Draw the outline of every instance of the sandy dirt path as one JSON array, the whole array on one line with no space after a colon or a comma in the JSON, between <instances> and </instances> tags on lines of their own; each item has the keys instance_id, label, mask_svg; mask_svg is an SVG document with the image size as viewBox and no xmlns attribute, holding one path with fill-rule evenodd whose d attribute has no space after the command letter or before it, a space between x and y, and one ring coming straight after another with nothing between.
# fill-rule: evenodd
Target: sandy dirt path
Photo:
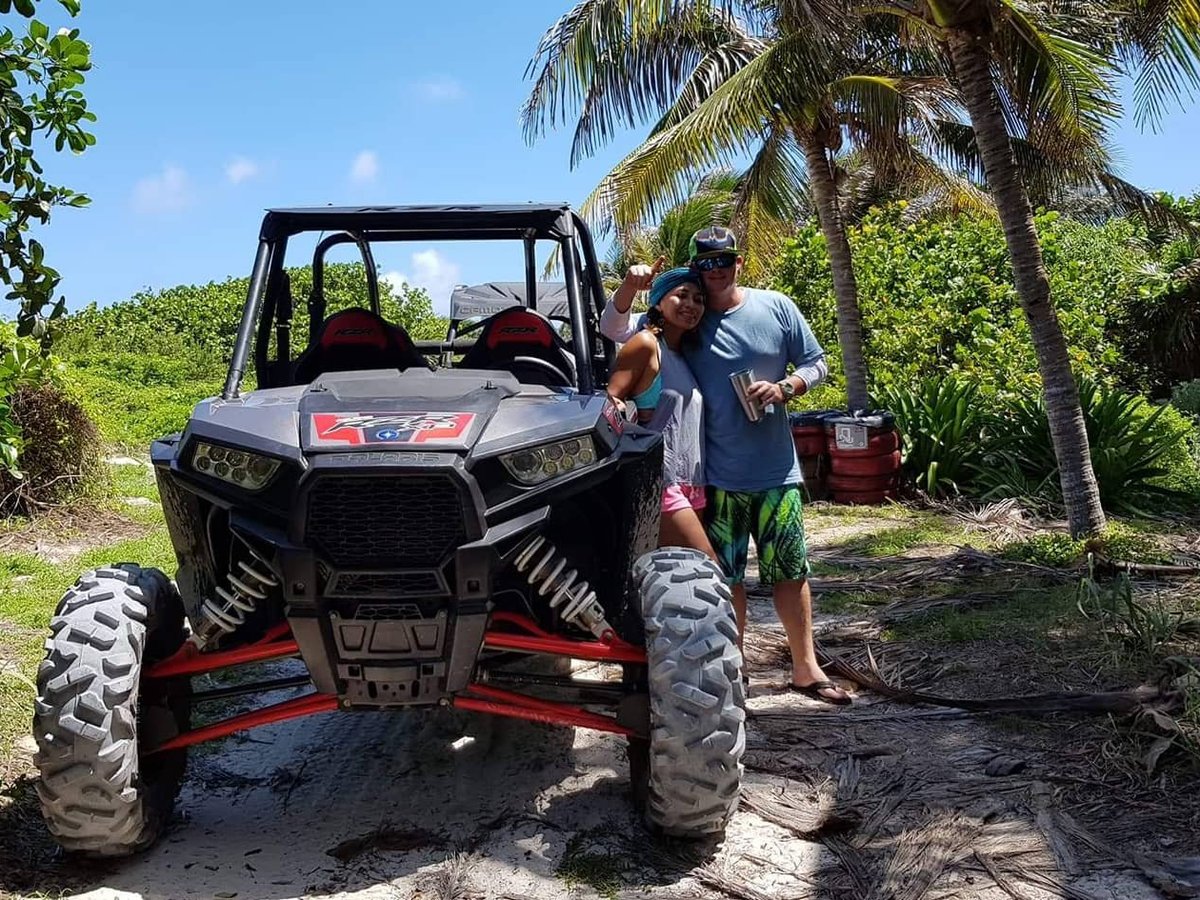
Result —
<instances>
[{"instance_id":1,"label":"sandy dirt path","mask_svg":"<svg viewBox=\"0 0 1200 900\"><path fill-rule=\"evenodd\" d=\"M270 900L299 897L547 900L560 897L683 898L923 900L1073 897L1082 900L1147 900L1163 896L1125 862L1099 852L1071 834L1045 787L1071 764L1001 740L985 723L953 711L898 707L861 695L852 710L837 710L778 690L788 671L759 665L754 671L743 805L720 842L687 850L654 842L632 812L624 740L615 736L458 714L334 713L259 729L194 752L172 829L157 846L140 856L88 872L89 890L72 896L89 900L195 898ZM751 639L782 638L769 600L751 597ZM997 775L993 759L1018 754L1023 765ZM849 823L845 833L827 825L841 816Z\"/></svg>"},{"instance_id":2,"label":"sandy dirt path","mask_svg":"<svg viewBox=\"0 0 1200 900\"><path fill-rule=\"evenodd\" d=\"M557 872L567 857L601 857L624 884L704 892L698 881L660 858L630 807L624 740L613 736L473 717L335 713L271 727L230 740L192 759L176 822L166 839L146 854L96 871L95 889L76 896L91 898L286 898L321 895L340 898L475 897L563 897L574 882ZM739 816L713 860L753 855L769 861L762 887L776 897L806 893L816 872L837 862L821 844L795 840L782 829L746 813ZM586 885L575 885L577 894L596 896Z\"/></svg>"}]
</instances>

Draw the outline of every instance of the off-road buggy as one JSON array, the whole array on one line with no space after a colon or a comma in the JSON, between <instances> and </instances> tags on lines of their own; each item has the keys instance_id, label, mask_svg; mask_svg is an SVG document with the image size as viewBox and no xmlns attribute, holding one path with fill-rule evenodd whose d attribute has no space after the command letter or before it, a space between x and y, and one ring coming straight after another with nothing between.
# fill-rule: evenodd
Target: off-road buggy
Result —
<instances>
[{"instance_id":1,"label":"off-road buggy","mask_svg":"<svg viewBox=\"0 0 1200 900\"><path fill-rule=\"evenodd\" d=\"M271 210L264 217L247 297L223 393L198 403L184 431L154 442L150 453L178 566L174 580L157 570L124 563L85 573L58 605L39 676L34 726L43 813L54 838L66 849L105 857L132 853L153 843L169 820L191 745L254 727L316 713L410 710L440 706L610 732L627 737L633 793L653 827L689 838L721 831L737 803L745 738L741 660L729 595L716 566L694 550L656 549L663 450L661 436L628 422L603 390L614 350L596 328L605 299L595 249L584 222L565 205L537 205ZM523 250L525 281L457 290L447 339L419 344L382 316L372 246L384 241L508 240ZM348 242L362 252L366 304L329 312L324 289L325 251ZM291 354L294 303L284 253L305 239L316 242L305 348ZM302 659L307 674L206 687L193 677L288 656ZM601 661L615 676L604 680L544 674L546 658ZM215 720L211 701L271 693L276 701ZM538 245L557 250L564 281L550 286L536 279ZM243 393L242 381L252 362L257 388Z\"/></svg>"}]
</instances>

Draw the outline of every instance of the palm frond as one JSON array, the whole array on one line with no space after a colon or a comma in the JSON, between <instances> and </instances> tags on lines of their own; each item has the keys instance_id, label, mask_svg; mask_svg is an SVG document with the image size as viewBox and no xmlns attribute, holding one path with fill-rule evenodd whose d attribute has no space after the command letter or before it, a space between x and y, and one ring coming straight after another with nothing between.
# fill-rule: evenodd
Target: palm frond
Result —
<instances>
[{"instance_id":1,"label":"palm frond","mask_svg":"<svg viewBox=\"0 0 1200 900\"><path fill-rule=\"evenodd\" d=\"M840 119L853 143L874 155L887 155L897 151L915 133L925 135L931 123L954 113L954 91L948 80L940 77L904 77L855 74L836 80L829 87L830 96L836 107Z\"/></svg>"},{"instance_id":2,"label":"palm frond","mask_svg":"<svg viewBox=\"0 0 1200 900\"><path fill-rule=\"evenodd\" d=\"M848 0L773 0L761 5L769 8L771 24L775 26L780 33L808 30L817 33L825 33L832 34L842 30L853 14L852 5Z\"/></svg>"},{"instance_id":3,"label":"palm frond","mask_svg":"<svg viewBox=\"0 0 1200 900\"><path fill-rule=\"evenodd\" d=\"M900 36L905 43L910 41L923 42L937 42L944 39L944 32L942 28L928 19L916 3L905 0L867 0L855 4L855 14L861 19L878 18L884 20L895 20L899 27Z\"/></svg>"},{"instance_id":4,"label":"palm frond","mask_svg":"<svg viewBox=\"0 0 1200 900\"><path fill-rule=\"evenodd\" d=\"M931 154L914 140L897 147L887 156L859 151L838 161L844 175L839 185L843 210L847 221L859 220L873 206L904 199L910 204L904 218L911 221L933 215L962 213L982 217L991 217L996 214L990 195L964 170L955 170L947 164L945 157Z\"/></svg>"},{"instance_id":5,"label":"palm frond","mask_svg":"<svg viewBox=\"0 0 1200 900\"><path fill-rule=\"evenodd\" d=\"M704 96L744 64L761 48L727 14L689 7L670 20L645 29L637 39L632 36L603 55L594 68L580 107L570 157L571 167L592 154L622 128L652 122L671 107L677 107L681 93L696 93Z\"/></svg>"},{"instance_id":6,"label":"palm frond","mask_svg":"<svg viewBox=\"0 0 1200 900\"><path fill-rule=\"evenodd\" d=\"M675 102L651 129L651 134L656 134L677 124L687 115L695 111L717 88L764 51L770 44L764 39L739 31L730 35L728 40L705 54L682 86Z\"/></svg>"},{"instance_id":7,"label":"palm frond","mask_svg":"<svg viewBox=\"0 0 1200 900\"><path fill-rule=\"evenodd\" d=\"M1074 154L1064 154L1061 147L1010 135L1010 146L1033 205L1049 205L1052 197L1077 187L1108 168L1109 160L1102 144L1092 143L1083 153L1079 147ZM961 172L981 186L986 181L973 129L959 120L938 120L934 129L936 135L932 151L948 168Z\"/></svg>"},{"instance_id":8,"label":"palm frond","mask_svg":"<svg viewBox=\"0 0 1200 900\"><path fill-rule=\"evenodd\" d=\"M746 251L746 277L752 281L761 278L782 244L808 210L803 155L786 123L777 120L769 129L760 149L741 177L732 214L733 228L742 236Z\"/></svg>"},{"instance_id":9,"label":"palm frond","mask_svg":"<svg viewBox=\"0 0 1200 900\"><path fill-rule=\"evenodd\" d=\"M671 265L683 265L690 257L690 238L697 230L713 225L727 225L731 224L737 194L743 183L742 177L730 169L718 169L701 176L693 186L686 200L667 210L657 225L639 223L622 228L617 234L602 266L606 278L619 281L628 267L635 262L648 262L665 255Z\"/></svg>"},{"instance_id":10,"label":"palm frond","mask_svg":"<svg viewBox=\"0 0 1200 900\"><path fill-rule=\"evenodd\" d=\"M1052 141L1062 146L1065 152L1094 140L1108 122L1120 115L1120 107L1110 77L1114 73L1109 59L1086 42L1072 36L1071 29L1060 27L1062 18L1036 15L1044 10L1019 0L1000 0L1005 11L993 39L993 56L999 86L1003 92L1010 134L1027 137L1036 131L1047 145Z\"/></svg>"},{"instance_id":11,"label":"palm frond","mask_svg":"<svg viewBox=\"0 0 1200 900\"><path fill-rule=\"evenodd\" d=\"M1120 23L1120 51L1128 72L1134 79L1133 96L1135 125L1156 128L1171 103L1183 104L1200 85L1200 4L1197 0L1127 0L1125 14Z\"/></svg>"},{"instance_id":12,"label":"palm frond","mask_svg":"<svg viewBox=\"0 0 1200 900\"><path fill-rule=\"evenodd\" d=\"M1095 178L1107 198L1113 213L1141 220L1151 227L1174 235L1185 235L1195 238L1200 235L1196 223L1180 210L1156 196L1108 172L1101 172Z\"/></svg>"},{"instance_id":13,"label":"palm frond","mask_svg":"<svg viewBox=\"0 0 1200 900\"><path fill-rule=\"evenodd\" d=\"M638 54L636 48L654 43L653 36L665 29L688 29L701 20L710 3L700 0L581 0L544 34L526 70L526 77L535 79L520 116L527 141L532 142L544 135L547 128L565 124L587 101L594 84L613 85L613 75L626 66L637 63L646 80L629 84L632 89L601 104L593 96L591 112L596 116L607 114L614 121L627 123L619 115L648 116L651 109L665 109L672 100L680 79L690 70L685 60L696 52L684 41L675 53L660 57ZM634 47L631 60L617 56L617 48Z\"/></svg>"},{"instance_id":14,"label":"palm frond","mask_svg":"<svg viewBox=\"0 0 1200 900\"><path fill-rule=\"evenodd\" d=\"M1110 156L1103 144L1095 143L1091 153L1069 157L1047 151L1036 142L1010 137L1015 160L1034 206L1062 209L1083 220L1098 222L1119 215L1132 217L1171 234L1194 234L1196 226L1184 213L1150 193L1117 176L1112 169ZM963 172L978 184L983 184L983 174L972 128L957 121L943 120L937 123L937 152L943 165Z\"/></svg>"},{"instance_id":15,"label":"palm frond","mask_svg":"<svg viewBox=\"0 0 1200 900\"><path fill-rule=\"evenodd\" d=\"M602 184L617 226L640 220L683 198L684 189L697 174L716 166L730 166L739 154L757 154L770 123L780 117L780 109L792 110L800 107L806 98L822 97L824 85L820 63L813 56L811 35L793 35L780 39L719 87L705 102L674 125L654 135L617 165Z\"/></svg>"}]
</instances>

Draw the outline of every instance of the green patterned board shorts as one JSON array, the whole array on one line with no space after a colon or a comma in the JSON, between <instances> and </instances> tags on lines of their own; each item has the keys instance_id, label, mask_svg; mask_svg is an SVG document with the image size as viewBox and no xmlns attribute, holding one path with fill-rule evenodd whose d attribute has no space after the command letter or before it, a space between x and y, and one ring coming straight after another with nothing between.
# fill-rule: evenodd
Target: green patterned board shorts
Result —
<instances>
[{"instance_id":1,"label":"green patterned board shorts","mask_svg":"<svg viewBox=\"0 0 1200 900\"><path fill-rule=\"evenodd\" d=\"M758 555L760 583L770 585L777 582L805 580L809 573L800 488L796 485L787 485L761 492L737 492L714 488L707 532L731 585L744 581L750 537L753 536Z\"/></svg>"}]
</instances>

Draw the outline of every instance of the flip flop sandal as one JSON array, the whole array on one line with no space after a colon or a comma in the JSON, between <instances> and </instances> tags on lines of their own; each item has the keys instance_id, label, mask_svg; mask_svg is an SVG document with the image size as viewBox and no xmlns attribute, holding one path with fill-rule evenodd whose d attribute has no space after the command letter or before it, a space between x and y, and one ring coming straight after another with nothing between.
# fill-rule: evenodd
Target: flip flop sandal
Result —
<instances>
[{"instance_id":1,"label":"flip flop sandal","mask_svg":"<svg viewBox=\"0 0 1200 900\"><path fill-rule=\"evenodd\" d=\"M789 684L790 691L801 694L810 698L833 705L843 706L852 704L852 698L835 684L827 679L803 686ZM820 691L839 691L839 696L828 696Z\"/></svg>"}]
</instances>

